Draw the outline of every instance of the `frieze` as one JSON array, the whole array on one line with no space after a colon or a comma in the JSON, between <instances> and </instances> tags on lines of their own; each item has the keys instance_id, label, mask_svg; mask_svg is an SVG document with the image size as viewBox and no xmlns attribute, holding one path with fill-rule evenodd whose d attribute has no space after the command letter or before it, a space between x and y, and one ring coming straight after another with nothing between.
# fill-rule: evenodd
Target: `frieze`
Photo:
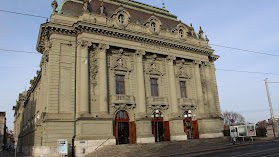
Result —
<instances>
[{"instance_id":1,"label":"frieze","mask_svg":"<svg viewBox=\"0 0 279 157\"><path fill-rule=\"evenodd\" d=\"M42 24L42 26L41 30L42 34L40 36L39 43L37 47L37 49L40 53L44 46L42 42L46 39L45 38L50 36L51 34L55 32L55 33L67 35L74 36L78 35L79 33L86 32L90 33L97 34L114 37L122 39L134 41L139 42L145 42L140 44L140 46L152 48L160 50L170 51L170 49L177 49L185 51L185 50L191 52L199 54L209 55L213 53L213 50L206 48L204 48L209 50L207 51L208 50L199 49L191 47L166 42L159 40L142 37L135 35L124 33L116 32L113 30L106 30L103 28L92 28L96 25L87 26L83 25L79 25L84 22L78 22L72 27L68 27L60 28L49 25L49 23ZM149 43L151 44L146 44Z\"/></svg>"},{"instance_id":2,"label":"frieze","mask_svg":"<svg viewBox=\"0 0 279 157\"><path fill-rule=\"evenodd\" d=\"M166 48L154 45L144 44L146 43L141 43L141 47L142 46L146 48L152 48L160 50L169 51L171 50L168 48Z\"/></svg>"}]
</instances>

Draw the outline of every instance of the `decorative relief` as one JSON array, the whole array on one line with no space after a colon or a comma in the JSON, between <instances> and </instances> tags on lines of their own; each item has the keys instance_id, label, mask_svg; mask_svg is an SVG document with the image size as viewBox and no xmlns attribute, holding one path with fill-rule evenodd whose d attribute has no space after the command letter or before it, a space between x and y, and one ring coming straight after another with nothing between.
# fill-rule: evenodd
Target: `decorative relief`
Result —
<instances>
[{"instance_id":1,"label":"decorative relief","mask_svg":"<svg viewBox=\"0 0 279 157\"><path fill-rule=\"evenodd\" d=\"M145 72L148 74L159 75L161 75L159 76L164 75L161 69L162 69L162 61L164 61L160 58L158 58L156 54L151 55L153 56L145 56L147 57L147 61L145 63Z\"/></svg>"},{"instance_id":2,"label":"decorative relief","mask_svg":"<svg viewBox=\"0 0 279 157\"><path fill-rule=\"evenodd\" d=\"M95 94L95 88L97 85L97 76L99 68L98 65L98 61L97 57L98 57L97 47L96 45L92 45L91 49L90 47L89 56L89 64L90 78L90 82L92 89L91 87L91 92L92 92L94 96Z\"/></svg>"},{"instance_id":3,"label":"decorative relief","mask_svg":"<svg viewBox=\"0 0 279 157\"><path fill-rule=\"evenodd\" d=\"M114 70L129 72L133 69L132 68L131 65L133 64L131 60L131 56L133 56L129 53L123 51L125 50L121 49L118 49L120 50L111 50L112 56L111 69Z\"/></svg>"},{"instance_id":4,"label":"decorative relief","mask_svg":"<svg viewBox=\"0 0 279 157\"><path fill-rule=\"evenodd\" d=\"M206 105L206 83L204 69L204 65L202 65L200 69L201 81L202 88L203 98L204 105Z\"/></svg>"},{"instance_id":5,"label":"decorative relief","mask_svg":"<svg viewBox=\"0 0 279 157\"><path fill-rule=\"evenodd\" d=\"M176 61L176 77L180 78L191 79L193 74L192 74L193 72L192 67L192 63L188 63L183 59L181 60Z\"/></svg>"},{"instance_id":6,"label":"decorative relief","mask_svg":"<svg viewBox=\"0 0 279 157\"><path fill-rule=\"evenodd\" d=\"M169 108L168 99L165 97L147 97L147 100L148 108L152 110L158 109L159 110L167 110Z\"/></svg>"}]
</instances>

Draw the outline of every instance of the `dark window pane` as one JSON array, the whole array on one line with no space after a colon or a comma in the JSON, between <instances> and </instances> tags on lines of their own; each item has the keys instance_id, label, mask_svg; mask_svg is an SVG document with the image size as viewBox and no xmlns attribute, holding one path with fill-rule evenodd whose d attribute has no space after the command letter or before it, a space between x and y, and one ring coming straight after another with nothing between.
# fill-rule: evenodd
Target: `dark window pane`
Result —
<instances>
[{"instance_id":1,"label":"dark window pane","mask_svg":"<svg viewBox=\"0 0 279 157\"><path fill-rule=\"evenodd\" d=\"M158 86L155 86L155 96L158 96Z\"/></svg>"},{"instance_id":2,"label":"dark window pane","mask_svg":"<svg viewBox=\"0 0 279 157\"><path fill-rule=\"evenodd\" d=\"M154 96L154 88L152 84L151 87L151 96Z\"/></svg>"}]
</instances>

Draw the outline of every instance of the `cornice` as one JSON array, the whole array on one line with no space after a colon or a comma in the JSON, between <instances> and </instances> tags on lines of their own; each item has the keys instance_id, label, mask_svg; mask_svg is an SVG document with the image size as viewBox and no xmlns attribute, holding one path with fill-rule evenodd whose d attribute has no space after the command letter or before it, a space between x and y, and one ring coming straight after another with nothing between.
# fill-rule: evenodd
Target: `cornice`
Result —
<instances>
[{"instance_id":1,"label":"cornice","mask_svg":"<svg viewBox=\"0 0 279 157\"><path fill-rule=\"evenodd\" d=\"M208 55L208 56L213 54L214 50L205 47L201 47L187 43L182 43L181 41L170 39L163 37L145 33L141 33L128 30L123 30L118 28L103 26L104 25L94 24L80 21L76 23L71 27L52 23L46 23L41 25L40 33L37 46L37 50L42 53L44 49L44 40L50 37L51 34L55 33L72 36L76 36L82 33L89 33L102 35L110 37L118 38L126 40L134 41L152 45L154 45L168 48L180 50L204 55Z\"/></svg>"}]
</instances>

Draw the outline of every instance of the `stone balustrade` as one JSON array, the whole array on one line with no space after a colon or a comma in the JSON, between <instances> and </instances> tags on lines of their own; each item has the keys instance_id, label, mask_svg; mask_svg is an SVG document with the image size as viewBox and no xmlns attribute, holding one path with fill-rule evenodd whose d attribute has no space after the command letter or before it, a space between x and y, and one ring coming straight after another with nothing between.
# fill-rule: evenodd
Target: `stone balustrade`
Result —
<instances>
[{"instance_id":1,"label":"stone balustrade","mask_svg":"<svg viewBox=\"0 0 279 157\"><path fill-rule=\"evenodd\" d=\"M135 98L134 96L126 95L118 94L120 95L111 95L111 103L114 104L135 104Z\"/></svg>"}]
</instances>

